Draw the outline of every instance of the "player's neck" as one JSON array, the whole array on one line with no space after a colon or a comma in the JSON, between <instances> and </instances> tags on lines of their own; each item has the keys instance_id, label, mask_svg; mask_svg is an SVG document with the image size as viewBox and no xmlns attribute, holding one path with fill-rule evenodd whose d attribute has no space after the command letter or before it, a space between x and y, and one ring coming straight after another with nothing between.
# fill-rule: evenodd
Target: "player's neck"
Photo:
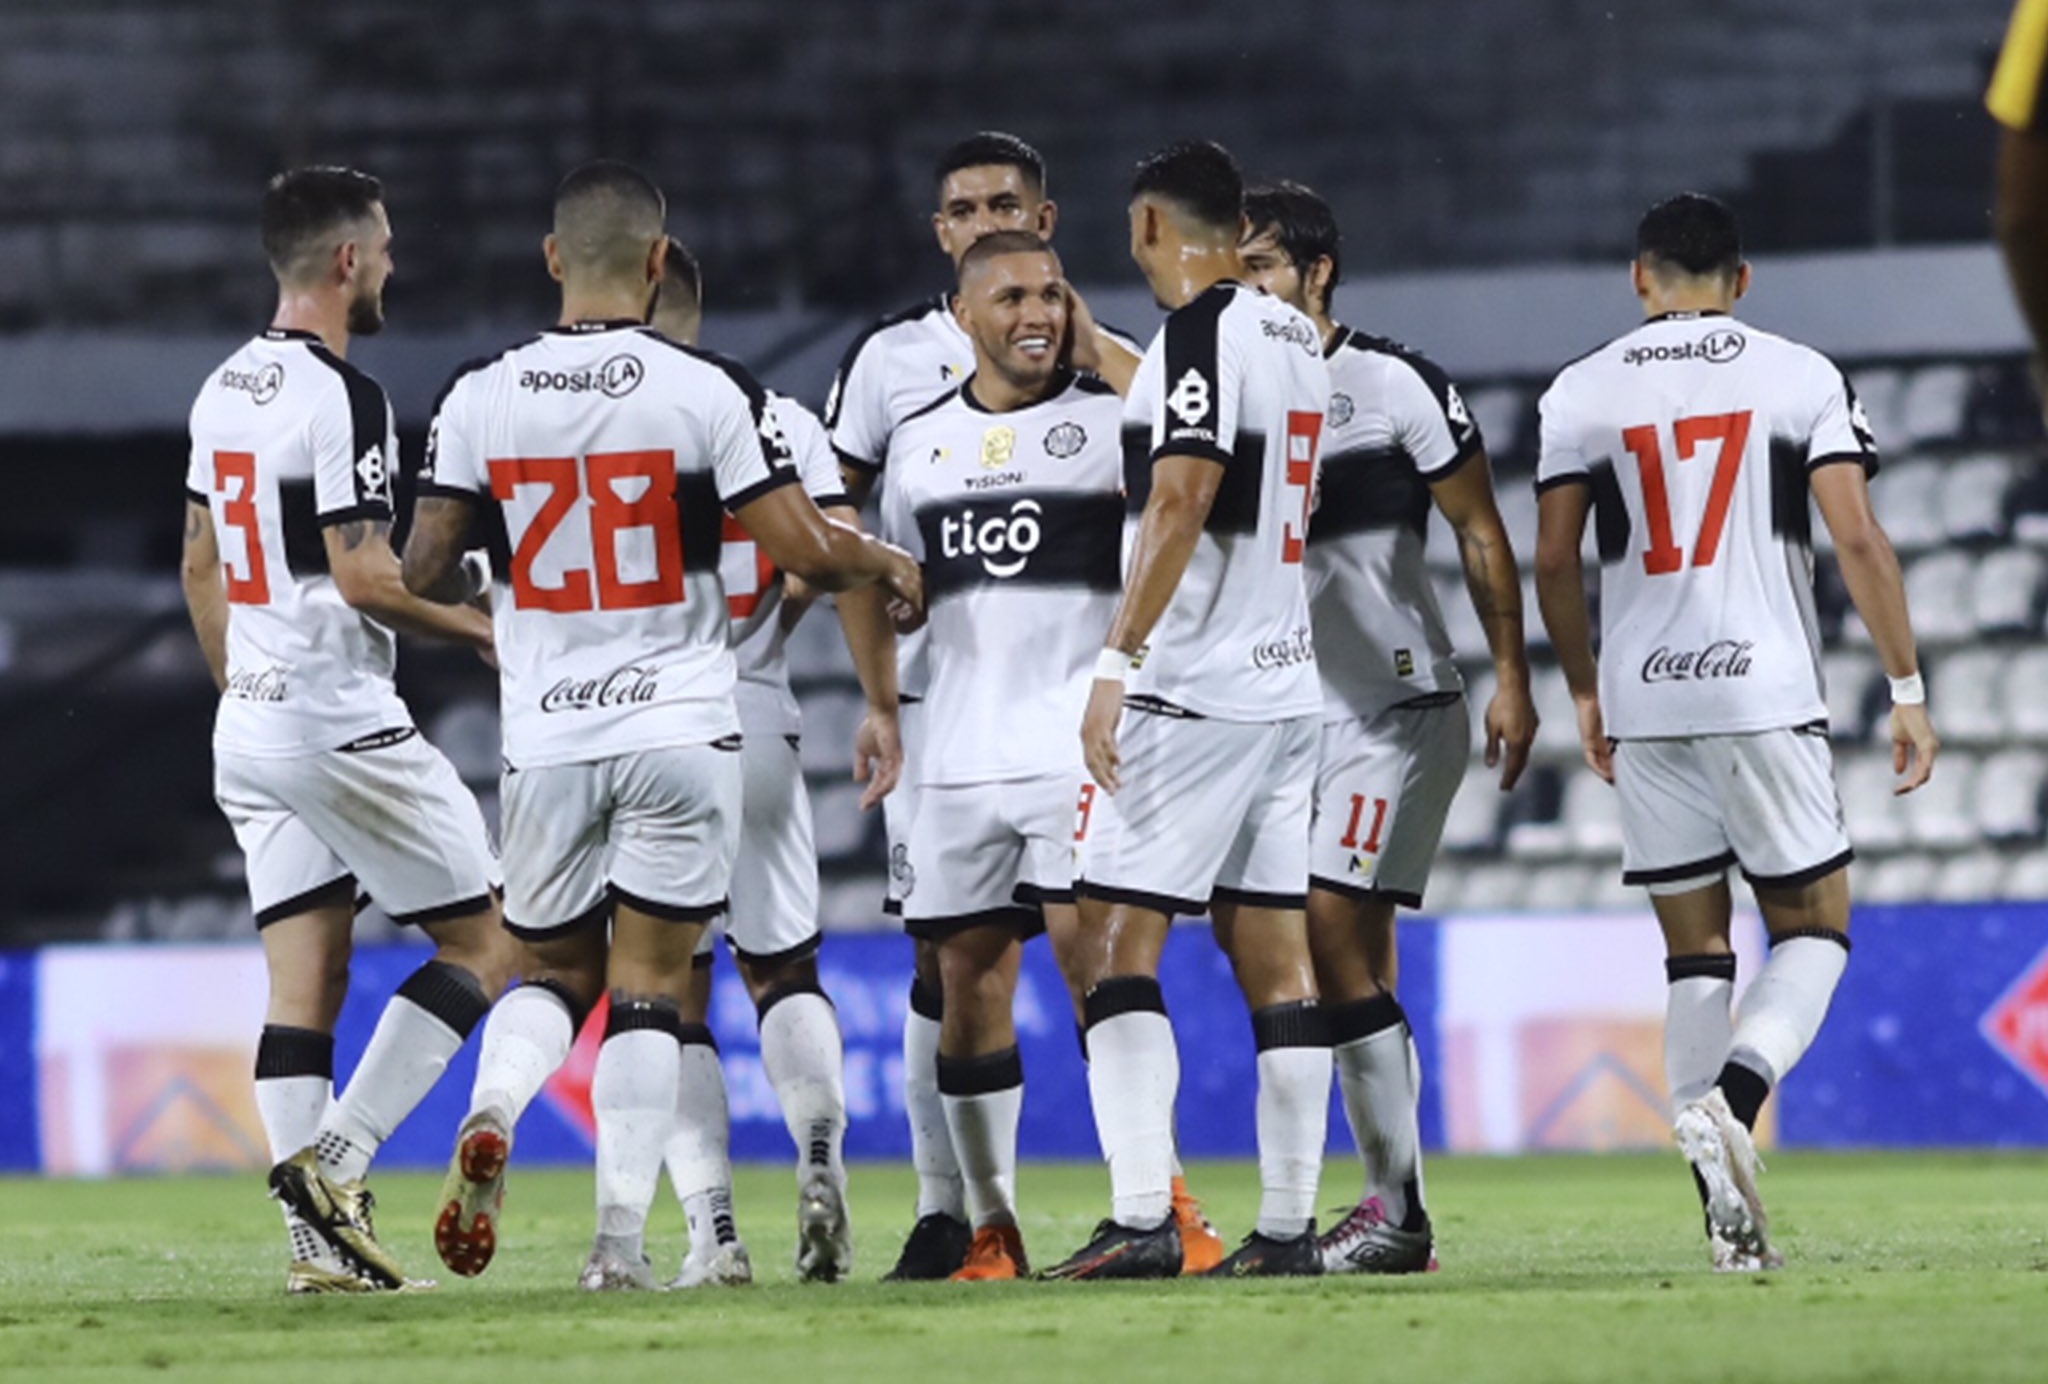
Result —
<instances>
[{"instance_id":1,"label":"player's neck","mask_svg":"<svg viewBox=\"0 0 2048 1384\"><path fill-rule=\"evenodd\" d=\"M1732 312L1735 300L1725 292L1713 289L1687 287L1667 289L1653 287L1640 296L1646 321L1674 315L1695 316L1705 314L1727 315Z\"/></svg>"},{"instance_id":2,"label":"player's neck","mask_svg":"<svg viewBox=\"0 0 2048 1384\"><path fill-rule=\"evenodd\" d=\"M1156 295L1161 301L1177 307L1186 305L1219 282L1240 279L1243 275L1242 261L1236 245L1183 242L1163 273L1163 280Z\"/></svg>"},{"instance_id":3,"label":"player's neck","mask_svg":"<svg viewBox=\"0 0 2048 1384\"><path fill-rule=\"evenodd\" d=\"M1306 313L1319 332L1321 342L1326 356L1336 341L1346 329L1342 324L1338 322L1325 310L1310 307Z\"/></svg>"},{"instance_id":4,"label":"player's neck","mask_svg":"<svg viewBox=\"0 0 2048 1384\"><path fill-rule=\"evenodd\" d=\"M961 388L969 405L989 413L1005 413L1032 406L1049 398L1060 388L1066 377L1064 371L1057 372L1043 381L1031 384L1019 384L1005 379L1000 372L987 367L986 362L977 362L976 372Z\"/></svg>"},{"instance_id":5,"label":"player's neck","mask_svg":"<svg viewBox=\"0 0 2048 1384\"><path fill-rule=\"evenodd\" d=\"M559 325L567 327L580 323L645 322L647 315L647 289L629 290L621 288L564 290Z\"/></svg>"},{"instance_id":6,"label":"player's neck","mask_svg":"<svg viewBox=\"0 0 2048 1384\"><path fill-rule=\"evenodd\" d=\"M281 290L278 305L270 325L277 330L309 332L319 337L330 352L339 357L346 358L350 340L347 305L337 296L314 290Z\"/></svg>"}]
</instances>

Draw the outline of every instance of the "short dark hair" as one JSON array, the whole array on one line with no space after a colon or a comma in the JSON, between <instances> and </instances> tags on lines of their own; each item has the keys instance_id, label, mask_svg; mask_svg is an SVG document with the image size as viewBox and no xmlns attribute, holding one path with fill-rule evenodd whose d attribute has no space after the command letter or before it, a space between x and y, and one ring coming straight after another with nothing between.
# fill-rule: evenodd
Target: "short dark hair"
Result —
<instances>
[{"instance_id":1,"label":"short dark hair","mask_svg":"<svg viewBox=\"0 0 2048 1384\"><path fill-rule=\"evenodd\" d=\"M970 270L994 258L1008 254L1040 253L1056 255L1050 243L1034 232L1020 229L1007 229L987 233L972 243L962 256L958 271L959 280L963 282Z\"/></svg>"},{"instance_id":2,"label":"short dark hair","mask_svg":"<svg viewBox=\"0 0 2048 1384\"><path fill-rule=\"evenodd\" d=\"M1042 195L1046 185L1046 173L1043 157L1030 144L1015 135L999 131L983 131L956 142L941 153L934 166L934 187L940 189L951 174L966 168L989 166L1015 167L1035 192Z\"/></svg>"},{"instance_id":3,"label":"short dark hair","mask_svg":"<svg viewBox=\"0 0 2048 1384\"><path fill-rule=\"evenodd\" d=\"M281 278L297 277L308 268L304 261L328 237L369 217L375 205L382 201L382 185L376 177L339 165L298 168L277 175L268 182L261 206L261 237L265 254L274 272Z\"/></svg>"},{"instance_id":4,"label":"short dark hair","mask_svg":"<svg viewBox=\"0 0 2048 1384\"><path fill-rule=\"evenodd\" d=\"M1304 271L1319 258L1329 258L1332 272L1325 292L1324 308L1328 306L1328 296L1341 280L1341 235L1332 208L1317 192L1302 183L1284 180L1246 191L1244 209L1254 235L1272 230L1279 245L1295 266Z\"/></svg>"},{"instance_id":5,"label":"short dark hair","mask_svg":"<svg viewBox=\"0 0 2048 1384\"><path fill-rule=\"evenodd\" d=\"M658 186L642 172L617 160L601 159L584 164L568 174L557 187L554 204L553 230L564 264L603 274L631 274L653 239L664 235L665 199Z\"/></svg>"},{"instance_id":6,"label":"short dark hair","mask_svg":"<svg viewBox=\"0 0 2048 1384\"><path fill-rule=\"evenodd\" d=\"M1132 199L1151 194L1168 201L1201 225L1236 236L1245 205L1243 177L1233 156L1222 145L1210 140L1188 140L1173 144L1139 161L1132 182Z\"/></svg>"},{"instance_id":7,"label":"short dark hair","mask_svg":"<svg viewBox=\"0 0 2048 1384\"><path fill-rule=\"evenodd\" d=\"M677 237L669 236L664 263L664 276L658 291L661 297L687 301L690 308L701 312L703 304L703 279L701 265L696 256Z\"/></svg>"},{"instance_id":8,"label":"short dark hair","mask_svg":"<svg viewBox=\"0 0 2048 1384\"><path fill-rule=\"evenodd\" d=\"M1637 256L1657 267L1668 266L1693 276L1716 274L1732 275L1739 270L1743 257L1739 226L1732 210L1718 198L1695 192L1684 192L1653 205L1644 215L1637 229Z\"/></svg>"}]
</instances>

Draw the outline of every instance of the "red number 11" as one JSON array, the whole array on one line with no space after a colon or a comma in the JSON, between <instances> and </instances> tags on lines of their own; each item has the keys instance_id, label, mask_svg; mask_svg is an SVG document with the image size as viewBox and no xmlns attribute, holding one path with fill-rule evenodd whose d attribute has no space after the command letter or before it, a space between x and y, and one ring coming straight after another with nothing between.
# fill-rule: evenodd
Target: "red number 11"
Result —
<instances>
[{"instance_id":1,"label":"red number 11","mask_svg":"<svg viewBox=\"0 0 2048 1384\"><path fill-rule=\"evenodd\" d=\"M1678 419L1672 427L1680 463L1690 459L1701 442L1718 440L1721 444L1709 496L1692 557L1693 567L1708 567L1715 561L1747 441L1752 415L1748 410L1714 415L1701 415ZM1653 424L1624 429L1623 442L1638 463L1650 542L1642 555L1647 575L1677 573L1685 564L1684 553L1674 538L1663 459L1657 429Z\"/></svg>"},{"instance_id":2,"label":"red number 11","mask_svg":"<svg viewBox=\"0 0 2048 1384\"><path fill-rule=\"evenodd\" d=\"M1384 826L1389 804L1385 798L1371 799L1373 814L1370 830L1362 844L1359 838L1359 831L1368 799L1355 793L1352 797L1348 828L1338 844L1344 849L1360 849L1369 854L1377 853L1381 846L1381 833Z\"/></svg>"}]
</instances>

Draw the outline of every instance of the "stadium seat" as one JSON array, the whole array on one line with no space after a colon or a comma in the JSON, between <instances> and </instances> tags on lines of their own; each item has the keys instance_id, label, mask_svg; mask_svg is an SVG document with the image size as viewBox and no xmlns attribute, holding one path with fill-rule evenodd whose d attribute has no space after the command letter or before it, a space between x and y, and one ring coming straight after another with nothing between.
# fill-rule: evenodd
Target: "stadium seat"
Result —
<instances>
[{"instance_id":1,"label":"stadium seat","mask_svg":"<svg viewBox=\"0 0 2048 1384\"><path fill-rule=\"evenodd\" d=\"M848 782L837 782L812 787L817 850L821 861L851 856L860 849L873 821L879 819L879 814L863 814L859 809L860 786Z\"/></svg>"},{"instance_id":2,"label":"stadium seat","mask_svg":"<svg viewBox=\"0 0 2048 1384\"><path fill-rule=\"evenodd\" d=\"M822 601L818 607L810 612L789 635L786 650L792 678L798 681L826 678L854 680L854 670L836 612Z\"/></svg>"},{"instance_id":3,"label":"stadium seat","mask_svg":"<svg viewBox=\"0 0 2048 1384\"><path fill-rule=\"evenodd\" d=\"M1952 551L1933 552L1912 562L1906 569L1905 586L1916 634L1924 644L1957 643L1975 634L1972 582L1976 568L1969 554ZM1860 642L1869 643L1869 636L1860 618L1852 615L1844 623L1845 639L1854 627Z\"/></svg>"},{"instance_id":4,"label":"stadium seat","mask_svg":"<svg viewBox=\"0 0 2048 1384\"><path fill-rule=\"evenodd\" d=\"M1546 653L1552 648L1547 626L1540 616L1540 608L1533 573L1533 566L1525 559L1522 598L1524 611L1535 618L1525 618L1525 636L1528 649L1536 653ZM1516 548L1517 552L1533 553L1533 537L1526 548L1517 539ZM1596 613L1594 627L1597 634L1598 627Z\"/></svg>"},{"instance_id":5,"label":"stadium seat","mask_svg":"<svg viewBox=\"0 0 2048 1384\"><path fill-rule=\"evenodd\" d=\"M1962 435L1970 385L1969 368L1957 363L1940 363L1919 367L1906 381L1900 397L1896 422L1901 443L1916 446L1954 440Z\"/></svg>"},{"instance_id":6,"label":"stadium seat","mask_svg":"<svg viewBox=\"0 0 2048 1384\"><path fill-rule=\"evenodd\" d=\"M1474 760L1468 768L1464 781L1449 810L1442 843L1443 850L1462 852L1491 852L1499 843L1499 821L1505 797L1496 790L1495 771L1487 769L1481 761Z\"/></svg>"},{"instance_id":7,"label":"stadium seat","mask_svg":"<svg viewBox=\"0 0 2048 1384\"><path fill-rule=\"evenodd\" d=\"M2007 659L1994 650L1968 649L1945 655L1932 665L1929 677L1930 700L1939 710L1939 733L1945 741L1967 744L1995 742L2007 734L2008 728L2001 676ZM1873 718L1872 734L1882 733L1885 718Z\"/></svg>"},{"instance_id":8,"label":"stadium seat","mask_svg":"<svg viewBox=\"0 0 2048 1384\"><path fill-rule=\"evenodd\" d=\"M2048 850L2037 850L2022 854L2012 859L2001 882L1999 897L2012 900L2037 900L2048 899Z\"/></svg>"},{"instance_id":9,"label":"stadium seat","mask_svg":"<svg viewBox=\"0 0 2048 1384\"><path fill-rule=\"evenodd\" d=\"M1881 450L1895 452L1902 450L1904 429L1901 417L1903 382L1900 370L1888 367L1863 367L1850 370L1850 379L1858 400L1862 405Z\"/></svg>"},{"instance_id":10,"label":"stadium seat","mask_svg":"<svg viewBox=\"0 0 2048 1384\"><path fill-rule=\"evenodd\" d=\"M1522 431L1533 410L1533 404L1522 391L1512 386L1489 386L1460 393L1474 421L1479 427L1489 455L1495 459L1514 456L1522 443Z\"/></svg>"},{"instance_id":11,"label":"stadium seat","mask_svg":"<svg viewBox=\"0 0 2048 1384\"><path fill-rule=\"evenodd\" d=\"M2015 540L2036 547L2048 546L2048 468L2030 463L2016 467L2015 477L2007 493L2008 531Z\"/></svg>"},{"instance_id":12,"label":"stadium seat","mask_svg":"<svg viewBox=\"0 0 2048 1384\"><path fill-rule=\"evenodd\" d=\"M1868 707L1872 692L1881 673L1881 666L1873 654L1858 649L1839 649L1825 652L1822 659L1822 672L1831 737L1843 741L1861 741L1871 729Z\"/></svg>"},{"instance_id":13,"label":"stadium seat","mask_svg":"<svg viewBox=\"0 0 2048 1384\"><path fill-rule=\"evenodd\" d=\"M2006 667L2002 685L2003 699L2008 727L2020 739L2039 741L2048 740L2048 648L2029 648L2017 654Z\"/></svg>"},{"instance_id":14,"label":"stadium seat","mask_svg":"<svg viewBox=\"0 0 2048 1384\"><path fill-rule=\"evenodd\" d=\"M1503 484L1498 487L1498 505L1513 548L1525 573L1531 570L1537 530L1538 499L1532 484ZM1534 610L1533 604L1526 609Z\"/></svg>"},{"instance_id":15,"label":"stadium seat","mask_svg":"<svg viewBox=\"0 0 2048 1384\"><path fill-rule=\"evenodd\" d=\"M2013 487L2015 468L2009 457L1987 452L1950 465L1942 495L1942 524L1948 540L1958 542L1982 542L2003 539L2008 529L2008 497Z\"/></svg>"},{"instance_id":16,"label":"stadium seat","mask_svg":"<svg viewBox=\"0 0 2048 1384\"><path fill-rule=\"evenodd\" d=\"M1942 866L1934 881L1930 899L1946 902L1984 901L1998 898L2006 870L2005 859L1994 851L1977 850L1952 858Z\"/></svg>"},{"instance_id":17,"label":"stadium seat","mask_svg":"<svg viewBox=\"0 0 2048 1384\"><path fill-rule=\"evenodd\" d=\"M865 699L856 691L833 688L813 691L803 698L804 725L800 746L800 762L807 773L845 773L852 762L854 736L865 713Z\"/></svg>"},{"instance_id":18,"label":"stadium seat","mask_svg":"<svg viewBox=\"0 0 2048 1384\"><path fill-rule=\"evenodd\" d=\"M1485 656L1488 651L1485 630L1466 588L1461 571L1436 576L1432 583L1439 608L1444 618L1446 631L1456 652L1464 656Z\"/></svg>"},{"instance_id":19,"label":"stadium seat","mask_svg":"<svg viewBox=\"0 0 2048 1384\"><path fill-rule=\"evenodd\" d=\"M1484 863L1467 870L1458 896L1459 911L1466 913L1506 912L1519 908L1528 885L1528 872L1521 866L1499 863Z\"/></svg>"},{"instance_id":20,"label":"stadium seat","mask_svg":"<svg viewBox=\"0 0 2048 1384\"><path fill-rule=\"evenodd\" d=\"M1915 550L1935 546L1944 539L1941 501L1944 471L1935 463L1910 459L1885 467L1871 484L1872 507L1894 545L1901 550Z\"/></svg>"},{"instance_id":21,"label":"stadium seat","mask_svg":"<svg viewBox=\"0 0 2048 1384\"><path fill-rule=\"evenodd\" d=\"M1990 553L1978 565L1970 585L1977 632L1984 635L2020 635L2036 633L2040 627L2044 589L2048 589L2048 559L2027 547L2008 547Z\"/></svg>"},{"instance_id":22,"label":"stadium seat","mask_svg":"<svg viewBox=\"0 0 2048 1384\"><path fill-rule=\"evenodd\" d=\"M1572 849L1583 857L1619 858L1623 843L1622 820L1619 796L1614 787L1588 770L1569 775L1565 790L1562 819L1568 831Z\"/></svg>"},{"instance_id":23,"label":"stadium seat","mask_svg":"<svg viewBox=\"0 0 2048 1384\"><path fill-rule=\"evenodd\" d=\"M1849 838L1857 847L1878 851L1894 849L1907 843L1907 823L1900 802L1893 794L1893 775L1888 751L1845 756L1837 777Z\"/></svg>"},{"instance_id":24,"label":"stadium seat","mask_svg":"<svg viewBox=\"0 0 2048 1384\"><path fill-rule=\"evenodd\" d=\"M887 882L884 876L861 874L822 882L820 890L820 915L834 931L857 931L890 930L900 927L900 923L883 912L882 903L886 896Z\"/></svg>"},{"instance_id":25,"label":"stadium seat","mask_svg":"<svg viewBox=\"0 0 2048 1384\"><path fill-rule=\"evenodd\" d=\"M2044 790L2048 790L2048 755L2028 747L2006 748L1985 760L1976 777L1974 812L1976 828L1985 840L1999 843L2039 841L2044 828L2043 805ZM1937 763L1937 779L1947 771L1946 758Z\"/></svg>"},{"instance_id":26,"label":"stadium seat","mask_svg":"<svg viewBox=\"0 0 2048 1384\"><path fill-rule=\"evenodd\" d=\"M1860 874L1857 882L1858 892L1865 901L1876 903L1902 903L1924 901L1930 898L1941 868L1940 858L1917 854L1887 857Z\"/></svg>"},{"instance_id":27,"label":"stadium seat","mask_svg":"<svg viewBox=\"0 0 2048 1384\"><path fill-rule=\"evenodd\" d=\"M1554 667L1539 667L1532 672L1532 696L1539 719L1535 749L1536 753L1544 757L1577 761L1580 756L1580 744L1577 727L1576 709L1562 671Z\"/></svg>"},{"instance_id":28,"label":"stadium seat","mask_svg":"<svg viewBox=\"0 0 2048 1384\"><path fill-rule=\"evenodd\" d=\"M1911 841L1924 849L1955 850L1975 843L1979 837L1973 799L1977 778L1976 760L1966 752L1953 750L1941 755L1935 775L1917 790L1901 799Z\"/></svg>"},{"instance_id":29,"label":"stadium seat","mask_svg":"<svg viewBox=\"0 0 2048 1384\"><path fill-rule=\"evenodd\" d=\"M1583 908L1593 890L1595 867L1577 863L1565 863L1547 866L1532 873L1522 906L1534 911L1573 912Z\"/></svg>"},{"instance_id":30,"label":"stadium seat","mask_svg":"<svg viewBox=\"0 0 2048 1384\"><path fill-rule=\"evenodd\" d=\"M1583 906L1588 909L1607 910L1641 910L1647 906L1647 897L1641 887L1624 884L1618 861L1598 866L1594 869Z\"/></svg>"},{"instance_id":31,"label":"stadium seat","mask_svg":"<svg viewBox=\"0 0 2048 1384\"><path fill-rule=\"evenodd\" d=\"M448 759L464 782L470 786L496 785L502 765L499 714L497 706L489 700L479 698L458 701L445 708L432 722L426 736Z\"/></svg>"}]
</instances>

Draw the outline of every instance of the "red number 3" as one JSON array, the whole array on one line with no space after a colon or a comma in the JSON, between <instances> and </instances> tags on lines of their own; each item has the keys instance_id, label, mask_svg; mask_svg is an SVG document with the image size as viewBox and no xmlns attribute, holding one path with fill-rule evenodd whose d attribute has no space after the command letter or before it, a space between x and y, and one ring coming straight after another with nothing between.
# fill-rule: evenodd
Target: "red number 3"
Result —
<instances>
[{"instance_id":1,"label":"red number 3","mask_svg":"<svg viewBox=\"0 0 2048 1384\"><path fill-rule=\"evenodd\" d=\"M239 488L233 497L224 499L221 514L226 524L240 531L243 539L244 571L238 576L234 564L224 561L227 600L234 604L267 605L270 600L265 554L262 546L256 498L255 458L252 453L218 451L214 454L215 490L225 496L228 481L239 481Z\"/></svg>"}]
</instances>

